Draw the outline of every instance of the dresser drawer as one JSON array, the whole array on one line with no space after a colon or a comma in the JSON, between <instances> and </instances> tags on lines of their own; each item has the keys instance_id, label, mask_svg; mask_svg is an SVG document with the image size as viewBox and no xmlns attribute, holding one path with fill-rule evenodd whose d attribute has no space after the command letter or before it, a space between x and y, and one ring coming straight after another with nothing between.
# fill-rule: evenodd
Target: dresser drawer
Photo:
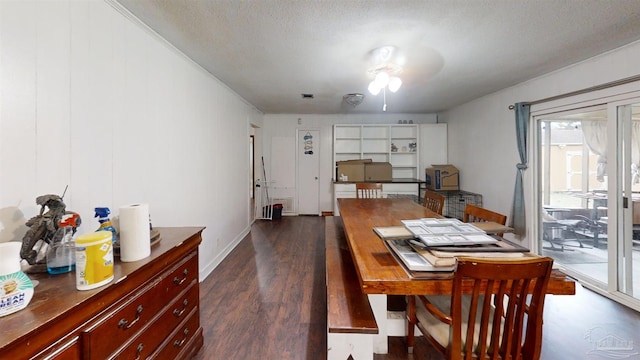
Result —
<instances>
[{"instance_id":1,"label":"dresser drawer","mask_svg":"<svg viewBox=\"0 0 640 360\"><path fill-rule=\"evenodd\" d=\"M167 271L163 277L161 286L165 292L163 295L165 299L172 299L185 289L195 278L196 282L198 278L198 261L197 252L192 252L182 261Z\"/></svg>"},{"instance_id":2,"label":"dresser drawer","mask_svg":"<svg viewBox=\"0 0 640 360\"><path fill-rule=\"evenodd\" d=\"M79 339L77 335L68 340L63 340L51 346L41 353L35 356L34 359L51 360L66 360L77 359L81 358Z\"/></svg>"},{"instance_id":3,"label":"dresser drawer","mask_svg":"<svg viewBox=\"0 0 640 360\"><path fill-rule=\"evenodd\" d=\"M192 339L196 336L201 336L200 332L199 315L199 308L194 308L188 315L187 319L177 328L174 331L170 336L150 358L159 360L168 359L178 359L180 354L187 349L191 345Z\"/></svg>"},{"instance_id":4,"label":"dresser drawer","mask_svg":"<svg viewBox=\"0 0 640 360\"><path fill-rule=\"evenodd\" d=\"M121 349L117 353L110 357L110 359L139 359L146 358L159 347L161 343L167 339L170 335L188 316L198 305L199 292L197 281L192 281L189 285L186 292L175 298L168 306L163 309L162 313L144 328L145 329L135 336Z\"/></svg>"},{"instance_id":5,"label":"dresser drawer","mask_svg":"<svg viewBox=\"0 0 640 360\"><path fill-rule=\"evenodd\" d=\"M89 359L103 359L115 351L139 331L157 315L166 303L165 291L161 284L160 278L156 278L154 281L117 305L83 330L81 340L84 358Z\"/></svg>"}]
</instances>

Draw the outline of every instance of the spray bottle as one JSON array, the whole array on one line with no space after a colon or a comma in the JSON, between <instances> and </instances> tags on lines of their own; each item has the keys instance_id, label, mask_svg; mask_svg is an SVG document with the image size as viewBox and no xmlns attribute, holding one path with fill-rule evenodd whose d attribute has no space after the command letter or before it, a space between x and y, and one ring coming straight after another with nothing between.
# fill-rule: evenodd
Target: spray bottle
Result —
<instances>
[{"instance_id":1,"label":"spray bottle","mask_svg":"<svg viewBox=\"0 0 640 360\"><path fill-rule=\"evenodd\" d=\"M110 211L108 207L95 207L95 217L99 218L98 220L100 224L99 228L95 231L110 231L112 234L112 243L115 244L117 240L117 235L116 230L113 226L111 221L109 217Z\"/></svg>"},{"instance_id":2,"label":"spray bottle","mask_svg":"<svg viewBox=\"0 0 640 360\"><path fill-rule=\"evenodd\" d=\"M52 275L66 273L75 270L75 245L72 238L75 232L79 215L74 213L65 215L60 222L59 227L55 234L49 249L46 254L47 272Z\"/></svg>"}]
</instances>

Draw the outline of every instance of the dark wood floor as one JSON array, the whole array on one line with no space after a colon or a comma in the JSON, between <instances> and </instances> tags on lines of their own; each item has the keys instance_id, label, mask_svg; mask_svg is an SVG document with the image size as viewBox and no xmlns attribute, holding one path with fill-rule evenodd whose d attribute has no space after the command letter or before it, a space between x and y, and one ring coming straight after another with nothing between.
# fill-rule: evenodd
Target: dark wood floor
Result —
<instances>
[{"instance_id":1,"label":"dark wood floor","mask_svg":"<svg viewBox=\"0 0 640 360\"><path fill-rule=\"evenodd\" d=\"M300 216L271 221L259 220L253 225L251 232L213 272L201 284L201 319L204 330L204 347L195 359L326 359L326 307L324 241L324 217ZM597 341L609 336L632 342L633 350L622 353L630 359L639 359L640 343L640 314L579 286L576 296L548 296L546 300L543 351L542 360L593 359L611 358L611 352L594 351ZM440 359L422 339L418 339L413 355L407 354L403 338L390 338L389 355L376 355L375 360Z\"/></svg>"}]
</instances>

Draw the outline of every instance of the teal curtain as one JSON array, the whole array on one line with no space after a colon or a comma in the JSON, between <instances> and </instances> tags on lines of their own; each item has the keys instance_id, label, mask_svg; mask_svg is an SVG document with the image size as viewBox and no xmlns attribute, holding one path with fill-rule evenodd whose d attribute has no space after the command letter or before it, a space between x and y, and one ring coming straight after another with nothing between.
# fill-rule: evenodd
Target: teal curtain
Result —
<instances>
[{"instance_id":1,"label":"teal curtain","mask_svg":"<svg viewBox=\"0 0 640 360\"><path fill-rule=\"evenodd\" d=\"M527 146L528 130L530 111L530 105L526 103L516 103L514 106L515 114L516 136L518 150L521 162L516 165L517 169L512 212L511 225L514 229L515 234L522 235L526 234L526 215L524 199L523 179L524 171L528 168Z\"/></svg>"}]
</instances>

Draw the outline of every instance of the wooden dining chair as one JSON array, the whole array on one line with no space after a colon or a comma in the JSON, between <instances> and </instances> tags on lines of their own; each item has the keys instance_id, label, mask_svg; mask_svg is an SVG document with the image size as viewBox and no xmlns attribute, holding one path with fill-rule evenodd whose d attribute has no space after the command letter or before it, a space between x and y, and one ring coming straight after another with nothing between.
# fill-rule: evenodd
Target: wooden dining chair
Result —
<instances>
[{"instance_id":1,"label":"wooden dining chair","mask_svg":"<svg viewBox=\"0 0 640 360\"><path fill-rule=\"evenodd\" d=\"M502 225L506 225L507 216L472 204L467 204L464 211L463 218L463 222L494 222ZM503 236L503 233L497 233L498 236Z\"/></svg>"},{"instance_id":2,"label":"wooden dining chair","mask_svg":"<svg viewBox=\"0 0 640 360\"><path fill-rule=\"evenodd\" d=\"M378 183L356 183L356 198L382 198L382 184Z\"/></svg>"},{"instance_id":3,"label":"wooden dining chair","mask_svg":"<svg viewBox=\"0 0 640 360\"><path fill-rule=\"evenodd\" d=\"M441 215L443 212L443 208L445 200L445 196L434 191L426 190L424 196L422 203L423 206Z\"/></svg>"},{"instance_id":4,"label":"wooden dining chair","mask_svg":"<svg viewBox=\"0 0 640 360\"><path fill-rule=\"evenodd\" d=\"M539 360L541 352L543 311L545 295L552 268L553 259L546 257L539 257L520 260L499 260L462 257L458 259L450 296L410 296L408 307L409 326L407 344L411 353L413 345L416 325L427 340L448 359L512 359ZM464 288L472 291L471 295L463 294L463 280ZM492 299L504 299L499 302Z\"/></svg>"}]
</instances>

